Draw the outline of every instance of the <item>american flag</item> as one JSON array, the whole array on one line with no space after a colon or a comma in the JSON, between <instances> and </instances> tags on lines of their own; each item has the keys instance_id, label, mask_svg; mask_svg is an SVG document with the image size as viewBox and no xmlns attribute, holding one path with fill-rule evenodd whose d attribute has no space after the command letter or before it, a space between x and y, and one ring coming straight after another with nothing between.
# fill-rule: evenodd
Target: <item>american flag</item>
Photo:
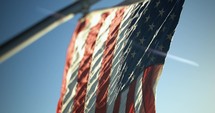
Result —
<instances>
[{"instance_id":1,"label":"american flag","mask_svg":"<svg viewBox=\"0 0 215 113\"><path fill-rule=\"evenodd\" d=\"M57 113L139 113L155 113L155 92L157 81L160 75L171 40L180 16L184 0L142 0L141 2L135 3L129 5L94 11L88 14L84 17L80 19L72 37L72 39L68 49L63 79L61 94L58 104Z\"/></svg>"}]
</instances>

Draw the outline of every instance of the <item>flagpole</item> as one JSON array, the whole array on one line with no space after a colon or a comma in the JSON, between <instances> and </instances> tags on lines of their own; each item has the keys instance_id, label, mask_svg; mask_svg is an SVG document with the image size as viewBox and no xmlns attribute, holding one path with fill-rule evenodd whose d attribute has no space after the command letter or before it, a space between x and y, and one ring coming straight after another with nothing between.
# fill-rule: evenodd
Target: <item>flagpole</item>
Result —
<instances>
[{"instance_id":1,"label":"flagpole","mask_svg":"<svg viewBox=\"0 0 215 113\"><path fill-rule=\"evenodd\" d=\"M37 40L47 33L63 23L66 22L72 18L75 14L86 11L91 6L101 0L79 0L74 3L60 10L55 13L50 15L44 19L34 25L28 29L22 32L13 38L9 40L1 45L0 46L0 62L3 62L23 49Z\"/></svg>"}]
</instances>

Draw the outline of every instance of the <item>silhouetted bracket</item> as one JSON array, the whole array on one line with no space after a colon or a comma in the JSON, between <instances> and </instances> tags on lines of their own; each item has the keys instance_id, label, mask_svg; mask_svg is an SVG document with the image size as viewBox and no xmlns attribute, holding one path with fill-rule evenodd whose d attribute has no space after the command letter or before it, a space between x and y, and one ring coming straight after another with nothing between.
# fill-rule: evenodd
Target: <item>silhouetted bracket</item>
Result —
<instances>
[{"instance_id":1,"label":"silhouetted bracket","mask_svg":"<svg viewBox=\"0 0 215 113\"><path fill-rule=\"evenodd\" d=\"M37 40L47 33L63 23L66 22L72 18L73 18L74 15L78 13L85 13L89 8L91 6L101 0L79 0L74 3L66 7L47 17L41 21L37 23L28 29L24 31L18 35L2 44L1 46L0 44L0 62L2 62L6 60L23 49Z\"/></svg>"}]
</instances>

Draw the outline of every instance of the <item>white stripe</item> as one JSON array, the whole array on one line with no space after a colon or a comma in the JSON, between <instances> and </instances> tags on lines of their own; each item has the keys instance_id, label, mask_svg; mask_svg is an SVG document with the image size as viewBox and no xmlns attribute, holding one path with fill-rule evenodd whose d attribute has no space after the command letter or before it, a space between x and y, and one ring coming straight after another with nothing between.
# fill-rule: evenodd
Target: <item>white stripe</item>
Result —
<instances>
[{"instance_id":1,"label":"white stripe","mask_svg":"<svg viewBox=\"0 0 215 113\"><path fill-rule=\"evenodd\" d=\"M113 11L106 19L106 20L103 24L103 25L100 30L97 38L93 55L93 59L91 64L89 78L87 87L87 91L85 101L85 113L94 113L95 111L95 105L97 90L96 90L98 87L98 79L100 72L101 64L103 57L103 55L105 47L105 42L107 39L109 31L109 27L112 21L115 16L115 11Z\"/></svg>"},{"instance_id":2,"label":"white stripe","mask_svg":"<svg viewBox=\"0 0 215 113\"><path fill-rule=\"evenodd\" d=\"M84 45L87 38L89 32L91 28L97 24L100 19L100 16L94 16L94 18L90 19L93 21L87 26L86 26L84 30L78 34L74 47L74 52L73 56L74 56L72 60L71 65L68 71L66 81L67 79L67 92L64 98L64 102L63 104L62 111L66 113L69 112L71 112L72 108L71 106L72 106L76 92L77 81L78 69L79 66L82 58L83 58L85 49Z\"/></svg>"},{"instance_id":3,"label":"white stripe","mask_svg":"<svg viewBox=\"0 0 215 113\"><path fill-rule=\"evenodd\" d=\"M143 74L142 72L140 76L139 74L139 78L138 76L135 89L135 93L134 97L135 95L134 99L135 97L134 103L135 101L135 113L140 113L142 102L143 101L142 96L143 96L142 93L142 80Z\"/></svg>"},{"instance_id":4,"label":"white stripe","mask_svg":"<svg viewBox=\"0 0 215 113\"><path fill-rule=\"evenodd\" d=\"M126 112L126 108L127 96L129 89L128 87L125 91L124 90L122 94L121 92L121 96L120 99L121 97L120 102L120 106L119 113L125 113Z\"/></svg>"},{"instance_id":5,"label":"white stripe","mask_svg":"<svg viewBox=\"0 0 215 113\"><path fill-rule=\"evenodd\" d=\"M124 32L127 25L127 22L126 21L128 20L128 16L129 17L133 7L128 7L130 8L126 9L123 16L124 16L119 28L119 32L116 41L117 39L116 47L114 48L116 48L114 52L114 57L112 63L113 64L111 70L110 77L110 81L108 89L107 105L107 113L112 113L114 108L114 104L116 99L118 95L117 84L118 86L118 81L120 77L119 75L118 77L119 70L118 70L120 67L120 60L123 50L124 44L123 44L125 39L124 37L120 37L120 33ZM121 25L125 24L124 25L124 26Z\"/></svg>"},{"instance_id":6,"label":"white stripe","mask_svg":"<svg viewBox=\"0 0 215 113\"><path fill-rule=\"evenodd\" d=\"M156 102L156 95L157 85L160 78L162 71L163 67L164 66L160 67L158 74L153 87L153 91L155 99Z\"/></svg>"},{"instance_id":7,"label":"white stripe","mask_svg":"<svg viewBox=\"0 0 215 113\"><path fill-rule=\"evenodd\" d=\"M123 68L120 65L121 57L123 53L123 48L125 47L127 34L130 34L128 33L132 30L128 31L129 22L127 21L131 20L131 17L130 17L134 12L138 4L134 4L126 9L124 13L123 21L121 22L119 30L119 34L117 38L117 42L116 47L114 54L114 58L112 63L113 65L111 71L110 78L110 82L108 94L108 101L107 111L108 113L112 113L113 111L115 102L119 92L118 91L117 87L119 80L120 76L120 70L118 69ZM120 113L124 113L125 112L126 104L128 89L122 94L121 98L120 107Z\"/></svg>"},{"instance_id":8,"label":"white stripe","mask_svg":"<svg viewBox=\"0 0 215 113\"><path fill-rule=\"evenodd\" d=\"M137 9L138 8L137 5L139 4L135 4L131 6L130 6L128 10L129 10L129 13L127 13L124 19L124 23L123 21L122 26L120 29L121 29L120 38L122 39L122 43L118 43L117 46L117 47L121 45L123 45L123 46L120 51L121 53L122 52L125 45L123 44L129 45L129 47L130 49L130 47L132 43L132 42L131 40L129 44L127 43L127 39L128 35L132 33L135 29L134 28L136 27L131 27L131 29L127 28L129 27L131 23L129 22L131 21L135 18L137 17L138 18L137 20L141 19L140 18L140 16L136 14L134 15L134 13ZM125 64L122 68L121 66L121 69L124 69L126 65ZM126 49L128 50L125 50L125 52L128 52L129 49ZM126 60L126 58L128 56L123 56ZM136 25L137 21L136 21L134 25ZM122 55L120 52L120 55L118 56L122 56ZM118 60L118 64L119 62L121 60ZM131 18L131 16L134 16L134 17ZM146 4L144 2L144 4L142 6ZM140 5L139 7L141 7ZM140 10L139 8L138 10ZM123 87L125 86L121 86ZM120 88L122 89L124 88Z\"/></svg>"}]
</instances>

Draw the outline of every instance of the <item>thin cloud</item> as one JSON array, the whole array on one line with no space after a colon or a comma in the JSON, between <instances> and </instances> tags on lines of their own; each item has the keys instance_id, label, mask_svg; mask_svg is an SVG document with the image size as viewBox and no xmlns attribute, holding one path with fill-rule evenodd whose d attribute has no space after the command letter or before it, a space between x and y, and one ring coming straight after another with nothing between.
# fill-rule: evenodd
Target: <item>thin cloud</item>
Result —
<instances>
[{"instance_id":1,"label":"thin cloud","mask_svg":"<svg viewBox=\"0 0 215 113\"><path fill-rule=\"evenodd\" d=\"M167 57L177 61L191 65L197 67L199 67L199 64L193 61L183 58L173 55L169 54L167 54Z\"/></svg>"},{"instance_id":2,"label":"thin cloud","mask_svg":"<svg viewBox=\"0 0 215 113\"><path fill-rule=\"evenodd\" d=\"M169 54L170 53L167 54L163 52L155 50L151 50L149 51L153 51L153 52L162 56L166 56L166 57L180 62L191 65L192 66L199 67L199 64L195 62L181 57Z\"/></svg>"}]
</instances>

